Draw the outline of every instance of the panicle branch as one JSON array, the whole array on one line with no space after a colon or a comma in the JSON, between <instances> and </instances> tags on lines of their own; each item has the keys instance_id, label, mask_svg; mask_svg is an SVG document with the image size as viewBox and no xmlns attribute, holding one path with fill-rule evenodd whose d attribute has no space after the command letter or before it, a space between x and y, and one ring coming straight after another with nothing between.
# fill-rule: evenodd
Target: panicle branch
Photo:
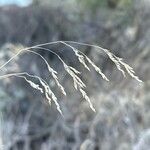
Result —
<instances>
[{"instance_id":1,"label":"panicle branch","mask_svg":"<svg viewBox=\"0 0 150 150\"><path fill-rule=\"evenodd\" d=\"M38 52L35 51L38 50L42 50L47 51L54 54L61 61L65 71L70 75L73 80L73 83L74 87L82 96L89 104L90 108L95 112L96 111L89 97L85 91L86 86L84 82L81 79L79 75L82 73L77 70L77 69L71 66L67 65L63 59L55 52L47 48L43 47L43 46L55 44L62 44L70 48L74 53L78 60L84 67L86 69L90 72L90 68L89 65L93 67L94 69L104 80L109 81L109 80L99 67L85 54L81 51L69 44L76 44L82 46L87 46L94 47L99 53L99 50L104 52L109 58L116 66L117 68L123 74L124 78L127 72L132 78L133 78L139 82L143 82L139 79L139 77L135 75L133 68L124 62L123 59L116 56L108 50L98 46L79 42L69 41L54 41L56 42L51 42L37 45L30 47L29 47L22 49L2 65L0 66L0 70L3 68L21 54L24 53L28 53L26 52L32 53L38 56L43 60L46 65L48 70L55 82L57 86L60 90L63 95L67 95L63 86L59 81L58 76L58 72L51 67L46 59ZM39 91L45 96L49 104L51 105L52 101L54 102L59 113L63 116L63 115L62 111L58 102L58 100L54 93L51 89L47 82L42 78L38 76L29 74L28 72L21 72L19 73L11 73L3 75L0 76L0 79L3 79L14 76L17 77L22 78L33 88ZM40 84L35 83L32 79L38 79L38 80Z\"/></svg>"}]
</instances>

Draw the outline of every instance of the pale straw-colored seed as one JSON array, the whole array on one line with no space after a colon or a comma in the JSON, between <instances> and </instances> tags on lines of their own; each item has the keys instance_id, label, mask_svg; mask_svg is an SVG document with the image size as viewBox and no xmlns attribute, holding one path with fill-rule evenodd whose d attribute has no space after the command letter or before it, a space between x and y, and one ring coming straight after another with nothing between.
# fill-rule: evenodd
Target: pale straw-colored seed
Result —
<instances>
[{"instance_id":1,"label":"pale straw-colored seed","mask_svg":"<svg viewBox=\"0 0 150 150\"><path fill-rule=\"evenodd\" d=\"M27 79L25 76L20 76L20 75L17 77L24 78L26 82L30 84L31 87L35 89L41 91L39 92L44 93L42 88L37 84L32 81ZM16 74L16 76L17 76L17 75Z\"/></svg>"},{"instance_id":2,"label":"pale straw-colored seed","mask_svg":"<svg viewBox=\"0 0 150 150\"><path fill-rule=\"evenodd\" d=\"M132 67L131 67L127 64L123 62L122 63L123 65L130 76L135 79L139 82L143 82L144 81L140 80L138 76L136 76L134 71Z\"/></svg>"},{"instance_id":3,"label":"pale straw-colored seed","mask_svg":"<svg viewBox=\"0 0 150 150\"><path fill-rule=\"evenodd\" d=\"M84 99L88 102L91 109L95 112L96 112L96 111L92 103L91 102L90 98L89 98L84 90L80 88L81 89L79 89Z\"/></svg>"},{"instance_id":4,"label":"pale straw-colored seed","mask_svg":"<svg viewBox=\"0 0 150 150\"><path fill-rule=\"evenodd\" d=\"M102 77L104 79L107 81L109 81L109 80L106 76L101 70L99 67L94 64L94 62L92 62L90 58L88 58L85 54L75 48L69 44L65 43L67 42L61 42L72 49L77 57L80 63L83 64L83 65L86 69L90 71L89 67L88 66L85 61L85 59L94 67L95 71L99 73ZM80 52L81 54L78 53Z\"/></svg>"},{"instance_id":5,"label":"pale straw-colored seed","mask_svg":"<svg viewBox=\"0 0 150 150\"><path fill-rule=\"evenodd\" d=\"M59 88L61 90L62 94L66 96L66 93L64 87L59 83L58 78L55 72L51 72L51 74L56 83L56 84Z\"/></svg>"},{"instance_id":6,"label":"pale straw-colored seed","mask_svg":"<svg viewBox=\"0 0 150 150\"><path fill-rule=\"evenodd\" d=\"M143 81L139 79L139 77L135 75L135 70L134 72L133 68L123 61L123 59L116 56L114 56L126 70L130 76L139 82L143 82Z\"/></svg>"},{"instance_id":7,"label":"pale straw-colored seed","mask_svg":"<svg viewBox=\"0 0 150 150\"><path fill-rule=\"evenodd\" d=\"M60 108L60 106L58 102L57 103L57 98L50 88L46 82L46 81L39 77L38 78L41 84L45 89L45 95L48 100L48 101L51 105L51 100L54 102L59 113L63 116L63 114Z\"/></svg>"},{"instance_id":8,"label":"pale straw-colored seed","mask_svg":"<svg viewBox=\"0 0 150 150\"><path fill-rule=\"evenodd\" d=\"M84 59L84 56L80 54L79 55L79 50L78 50L74 47L69 44L68 44L65 42L61 41L61 43L71 48L77 57L79 61L86 69L90 71L90 70L86 63Z\"/></svg>"},{"instance_id":9,"label":"pale straw-colored seed","mask_svg":"<svg viewBox=\"0 0 150 150\"><path fill-rule=\"evenodd\" d=\"M87 61L92 65L96 72L100 74L104 80L105 78L106 81L110 81L109 80L106 76L101 70L99 67L94 64L95 63L90 60L92 59L90 59L86 56Z\"/></svg>"},{"instance_id":10,"label":"pale straw-colored seed","mask_svg":"<svg viewBox=\"0 0 150 150\"><path fill-rule=\"evenodd\" d=\"M81 74L81 72L80 72L74 68L70 66L69 67L70 69L77 74Z\"/></svg>"},{"instance_id":11,"label":"pale straw-colored seed","mask_svg":"<svg viewBox=\"0 0 150 150\"><path fill-rule=\"evenodd\" d=\"M79 51L77 49L73 49L73 50L75 53L75 54L77 57L79 61L86 69L90 71L90 70L86 63L83 55L79 54Z\"/></svg>"},{"instance_id":12,"label":"pale straw-colored seed","mask_svg":"<svg viewBox=\"0 0 150 150\"><path fill-rule=\"evenodd\" d=\"M43 87L44 87L45 91L45 93L44 93L50 105L52 100L54 102L59 113L63 116L63 114L60 108L60 106L58 102L57 103L57 98L48 85L45 80L41 78L38 76L31 75L27 73L25 74L33 78L37 78L40 82ZM20 76L22 77L34 88L38 89L36 90L42 90L38 87L40 86L38 85L33 82L29 80L24 76ZM43 93L43 90L42 91Z\"/></svg>"},{"instance_id":13,"label":"pale straw-colored seed","mask_svg":"<svg viewBox=\"0 0 150 150\"><path fill-rule=\"evenodd\" d=\"M106 51L106 53L112 61L113 62L114 62L118 70L121 71L124 77L126 76L125 73L125 72L122 68L120 62L115 58L113 54L108 51Z\"/></svg>"},{"instance_id":14,"label":"pale straw-colored seed","mask_svg":"<svg viewBox=\"0 0 150 150\"><path fill-rule=\"evenodd\" d=\"M57 75L58 73L51 67L43 56L38 53L34 51L31 51L31 49L37 49L46 50L56 55L62 63L66 72L72 77L75 89L79 91L82 95L85 100L89 103L90 107L94 112L95 110L90 100L90 99L84 89L86 87L85 85L79 76L80 72L76 69L74 67L68 66L58 54L54 52L49 49L42 47L48 45L61 43L71 48L77 57L79 61L86 69L90 71L88 64L87 66L87 61L95 70L95 71L99 73L102 77L104 79L108 81L110 81L108 79L99 67L89 58L82 52L69 44L68 43L76 44L84 46L89 46L93 47L97 50L101 50L101 51L105 52L110 59L116 66L119 71L121 71L124 76L126 72L133 78L140 82L142 82L135 74L135 73L132 67L131 67L122 60L123 59L116 56L108 50L95 45L71 41L54 41L56 42L52 42L41 44L23 49L16 54L1 66L0 67L1 70L3 68L14 59L22 52L31 52L39 56L43 59L46 64L48 68L49 73L51 74L56 83L56 84L60 89L63 94L66 95L66 93L63 86L60 84ZM3 79L11 76L15 76L23 78L27 81L26 82L30 84L30 86L37 90L38 90L42 93L44 93L50 105L52 100L55 104L60 114L63 115L58 102L57 103L57 98L50 88L46 81L41 78L40 77L31 75L26 72L23 73L16 73L8 74L0 76L0 79ZM28 79L23 75L26 75L30 77L37 78L39 79L41 85L39 85ZM42 86L42 87L39 86L43 85Z\"/></svg>"}]
</instances>

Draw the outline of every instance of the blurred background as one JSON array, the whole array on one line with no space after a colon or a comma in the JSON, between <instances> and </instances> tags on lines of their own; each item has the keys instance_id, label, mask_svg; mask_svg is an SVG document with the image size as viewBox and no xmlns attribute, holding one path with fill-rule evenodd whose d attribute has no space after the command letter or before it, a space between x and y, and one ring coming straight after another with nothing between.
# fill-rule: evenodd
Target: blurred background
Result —
<instances>
[{"instance_id":1,"label":"blurred background","mask_svg":"<svg viewBox=\"0 0 150 150\"><path fill-rule=\"evenodd\" d=\"M60 40L69 40L93 44L109 49L116 55L123 58L127 63L133 67L136 73L144 83L140 84L129 77L124 78L111 61L106 56L99 53L92 47L74 45L91 58L102 70L109 78L111 82L106 82L93 71L89 72L82 67L68 48L60 44L55 44L48 47L57 52L68 64L83 72L81 77L87 86L87 92L97 112L93 113L88 104L73 87L72 81L66 74L59 60L55 56L48 52L38 51L58 72L58 76L60 81L67 91L67 97L63 97L60 93L52 79L48 79L48 72L45 66L39 57L31 54L23 54L16 60L8 64L5 68L1 69L0 74L3 75L9 72L27 71L40 76L46 79L57 96L65 118L63 118L56 109L55 105L49 106L44 97L38 92L30 87L23 79L17 78L9 78L0 80L0 150L150 150L150 60L150 0L0 0L0 66L4 63L22 48L42 43Z\"/></svg>"}]
</instances>

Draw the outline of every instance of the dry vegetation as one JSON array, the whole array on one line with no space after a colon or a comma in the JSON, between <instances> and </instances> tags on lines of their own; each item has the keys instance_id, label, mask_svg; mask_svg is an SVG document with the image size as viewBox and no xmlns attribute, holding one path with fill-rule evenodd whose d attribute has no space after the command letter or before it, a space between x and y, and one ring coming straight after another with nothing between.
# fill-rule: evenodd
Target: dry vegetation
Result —
<instances>
[{"instance_id":1,"label":"dry vegetation","mask_svg":"<svg viewBox=\"0 0 150 150\"><path fill-rule=\"evenodd\" d=\"M109 81L109 80L98 66L96 66L94 62L87 56L85 54L69 44L67 43L75 43L81 45L86 45L90 46L95 47L99 50L104 51L108 56L112 62L116 65L117 69L122 72L122 73L125 77L126 72L133 78L137 80L138 82L142 82L135 74L132 67L131 67L123 61L123 59L116 56L106 49L99 47L99 46L82 43L67 41L59 41L55 42L52 42L38 45L27 48L21 49L17 54L13 56L6 62L0 67L0 69L2 69L9 63L14 59L21 53L29 52L39 56L44 60L44 62L47 66L48 72L49 72L56 83L56 84L62 93L66 96L66 93L64 88L60 83L58 79L57 72L52 68L44 57L38 53L33 50L35 49L39 49L48 51L52 53L58 57L58 58L62 63L65 71L72 77L73 81L74 88L81 93L82 97L88 102L91 109L95 112L97 112L96 111L92 103L85 90L86 86L79 76L82 73L78 71L78 70L71 66L67 65L63 59L55 52L49 49L42 47L42 46L54 44L59 43L66 45L66 46L71 48L77 57L80 63L89 71L90 71L89 65L91 65L94 69L104 80ZM0 76L0 79L2 79L14 76L17 77L22 78L33 88L39 91L43 94L44 94L47 99L48 103L51 105L52 100L55 104L60 114L63 115L59 103L57 102L57 98L46 81L42 78L38 76L29 74L28 72L18 72L16 73L11 73ZM35 78L39 80L40 85L29 79L27 78Z\"/></svg>"},{"instance_id":2,"label":"dry vegetation","mask_svg":"<svg viewBox=\"0 0 150 150\"><path fill-rule=\"evenodd\" d=\"M147 19L150 15L148 2L138 1L138 5L135 0L131 6L125 9L127 11L121 13L121 4L124 0L119 0L120 4L117 6L90 12L84 8L84 12L76 12L76 8L71 13L72 7L58 7L39 5L34 5L23 8L12 6L0 8L0 44L2 45L0 51L0 67L1 71L0 78L0 110L1 114L0 131L0 150L93 150L149 150L150 144L149 140L150 136L150 96L149 92L150 88L150 71L149 67L150 61L149 39L150 35L150 20ZM54 41L56 42L44 43L46 41ZM84 40L85 43L79 42ZM30 47L28 45L36 45ZM111 0L108 0L110 5ZM132 68L134 68L136 75ZM139 79L136 74L141 78ZM96 46L101 45L102 47Z\"/></svg>"}]
</instances>

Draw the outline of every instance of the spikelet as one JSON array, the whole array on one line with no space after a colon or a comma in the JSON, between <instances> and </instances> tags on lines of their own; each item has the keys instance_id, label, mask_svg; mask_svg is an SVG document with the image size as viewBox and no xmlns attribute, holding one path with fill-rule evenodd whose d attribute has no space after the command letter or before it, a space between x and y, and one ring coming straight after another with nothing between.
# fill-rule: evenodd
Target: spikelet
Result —
<instances>
[{"instance_id":1,"label":"spikelet","mask_svg":"<svg viewBox=\"0 0 150 150\"><path fill-rule=\"evenodd\" d=\"M60 108L60 106L58 102L57 103L57 98L53 92L52 92L50 88L49 87L48 92L51 96L51 97L54 102L59 113L63 116L63 114Z\"/></svg>"},{"instance_id":2,"label":"spikelet","mask_svg":"<svg viewBox=\"0 0 150 150\"><path fill-rule=\"evenodd\" d=\"M18 77L24 78L26 82L30 84L31 87L35 89L41 91L39 92L44 93L42 87L41 89L39 85L34 83L33 81L29 80L24 76L20 76L20 74ZM16 74L16 76L17 76L17 75Z\"/></svg>"},{"instance_id":3,"label":"spikelet","mask_svg":"<svg viewBox=\"0 0 150 150\"><path fill-rule=\"evenodd\" d=\"M44 87L45 91L44 93L46 98L47 99L49 104L51 105L51 102L52 100L49 95L50 95L49 92L49 88L50 88L43 80L39 78L39 80L42 86Z\"/></svg>"},{"instance_id":4,"label":"spikelet","mask_svg":"<svg viewBox=\"0 0 150 150\"><path fill-rule=\"evenodd\" d=\"M79 89L84 99L88 102L91 109L95 112L96 112L96 111L92 103L91 102L90 98L89 98L84 90L80 88L81 89Z\"/></svg>"},{"instance_id":5,"label":"spikelet","mask_svg":"<svg viewBox=\"0 0 150 150\"><path fill-rule=\"evenodd\" d=\"M107 50L106 53L108 56L112 61L113 62L114 62L118 70L121 71L124 77L126 76L125 73L125 72L122 68L120 62L116 59L115 55L111 53Z\"/></svg>"},{"instance_id":6,"label":"spikelet","mask_svg":"<svg viewBox=\"0 0 150 150\"><path fill-rule=\"evenodd\" d=\"M58 73L52 68L44 57L40 54L36 52L29 49L25 49L18 52L18 53L3 65L1 66L3 67L9 62L16 57L22 52L29 52L34 54L38 56L43 59L43 60L47 66L49 72L52 76L56 83L56 84L60 89L63 95L64 94L66 97L66 93L62 85L59 83L57 75ZM38 46L36 47L35 45L35 48L38 48ZM40 47L41 49L43 48L41 47Z\"/></svg>"},{"instance_id":7,"label":"spikelet","mask_svg":"<svg viewBox=\"0 0 150 150\"><path fill-rule=\"evenodd\" d=\"M65 43L67 42L60 41L61 43L71 48L77 57L79 61L86 69L90 71L90 70L86 63L83 55L81 54L79 54L79 50L78 50L69 44Z\"/></svg>"},{"instance_id":8,"label":"spikelet","mask_svg":"<svg viewBox=\"0 0 150 150\"><path fill-rule=\"evenodd\" d=\"M60 42L71 48L77 57L80 63L83 64L83 65L86 69L90 71L89 67L88 66L85 61L85 59L94 67L95 71L99 73L102 77L104 79L107 81L109 81L109 80L106 76L101 70L99 67L94 64L95 63L91 61L86 55L75 48L69 44L68 44L65 42L62 41ZM79 54L80 53L82 54Z\"/></svg>"},{"instance_id":9,"label":"spikelet","mask_svg":"<svg viewBox=\"0 0 150 150\"><path fill-rule=\"evenodd\" d=\"M73 48L73 50L75 53L75 54L77 57L80 63L89 71L90 71L90 70L86 63L83 55L79 54L79 51L77 49Z\"/></svg>"},{"instance_id":10,"label":"spikelet","mask_svg":"<svg viewBox=\"0 0 150 150\"><path fill-rule=\"evenodd\" d=\"M69 67L70 69L77 74L81 74L81 72L80 72L74 68L70 66Z\"/></svg>"},{"instance_id":11,"label":"spikelet","mask_svg":"<svg viewBox=\"0 0 150 150\"><path fill-rule=\"evenodd\" d=\"M85 88L86 86L83 82L76 74L80 74L80 72L76 70L76 69L65 64L64 63L64 67L65 69L68 73L73 79L75 89L78 90L79 88L79 91L82 95L85 100L89 103L91 109L95 112L95 109L92 104L90 99L87 95L86 92L81 88Z\"/></svg>"},{"instance_id":12,"label":"spikelet","mask_svg":"<svg viewBox=\"0 0 150 150\"><path fill-rule=\"evenodd\" d=\"M38 86L40 85L33 83L35 82L33 82L29 80L24 76L19 76L17 77L21 77L25 79L30 85L32 87L36 89L41 91L41 93L44 93L48 101L51 106L51 101L55 101L54 102L59 113L63 116L63 114L60 108L60 106L58 102L57 103L57 98L48 85L45 80L41 78L38 76L31 75L25 72L24 74L25 74L30 77L35 78L37 78L40 82L43 87L44 87L45 91L46 92L43 92L43 89Z\"/></svg>"},{"instance_id":13,"label":"spikelet","mask_svg":"<svg viewBox=\"0 0 150 150\"><path fill-rule=\"evenodd\" d=\"M56 83L56 84L60 89L62 93L62 94L66 96L66 93L63 86L59 83L57 75L58 73L54 70L51 68L47 69L50 70L48 71L52 73L51 74Z\"/></svg>"},{"instance_id":14,"label":"spikelet","mask_svg":"<svg viewBox=\"0 0 150 150\"><path fill-rule=\"evenodd\" d=\"M122 64L130 76L139 82L143 82L143 81L139 79L139 77L135 75L135 72L132 67L127 64L124 62L123 63L123 59L118 57L117 56L118 61Z\"/></svg>"},{"instance_id":15,"label":"spikelet","mask_svg":"<svg viewBox=\"0 0 150 150\"><path fill-rule=\"evenodd\" d=\"M82 87L83 88L87 86L83 83L83 81L76 75L79 74L81 73L74 68L65 64L64 62L63 64L65 69L68 74L72 77L74 84L75 89L76 89L77 91L78 87Z\"/></svg>"},{"instance_id":16,"label":"spikelet","mask_svg":"<svg viewBox=\"0 0 150 150\"><path fill-rule=\"evenodd\" d=\"M57 98L48 85L47 85L47 83L43 80L40 77L39 80L42 85L45 88L45 95L46 95L46 97L51 105L51 100L54 101L54 102L58 111L63 116L63 114L62 111L61 111L59 103L57 102ZM50 97L49 97L50 96ZM51 97L51 98L50 98Z\"/></svg>"},{"instance_id":17,"label":"spikelet","mask_svg":"<svg viewBox=\"0 0 150 150\"><path fill-rule=\"evenodd\" d=\"M56 83L56 84L60 89L63 95L64 94L66 97L66 93L63 87L59 82L57 75L58 73L52 68L44 57L38 53L34 51L28 50L24 50L32 53L33 53L39 56L43 59L47 66L49 72L52 76ZM42 47L41 46L41 48L42 48Z\"/></svg>"},{"instance_id":18,"label":"spikelet","mask_svg":"<svg viewBox=\"0 0 150 150\"><path fill-rule=\"evenodd\" d=\"M100 49L104 51L108 56L115 64L118 70L121 71L124 77L126 76L125 73L126 72L122 69L122 65L123 66L129 75L133 78L139 82L143 82L144 81L140 80L138 76L136 76L134 71L133 68L124 62L123 63L123 59L118 57L112 53L110 52L106 49L104 49L98 46L95 46L95 47Z\"/></svg>"},{"instance_id":19,"label":"spikelet","mask_svg":"<svg viewBox=\"0 0 150 150\"><path fill-rule=\"evenodd\" d=\"M123 59L116 56L110 52L106 49L104 49L98 46L95 47L98 48L104 51L112 61L113 62L114 62L118 70L121 71L124 77L126 76L125 73L125 72L122 68L121 66L123 66L126 70L129 75L133 78L139 82L142 82L142 80L140 80L138 76L136 76L134 71L133 68L124 62L123 63Z\"/></svg>"},{"instance_id":20,"label":"spikelet","mask_svg":"<svg viewBox=\"0 0 150 150\"><path fill-rule=\"evenodd\" d=\"M43 93L43 89L39 87L39 85L34 83L34 82L31 81L26 79L26 80L30 85L32 87L35 89L39 90L42 94Z\"/></svg>"},{"instance_id":21,"label":"spikelet","mask_svg":"<svg viewBox=\"0 0 150 150\"><path fill-rule=\"evenodd\" d=\"M104 80L105 79L106 81L110 81L109 80L101 70L99 67L94 64L95 63L90 60L92 59L89 59L86 55L86 60L92 65L96 72L100 74Z\"/></svg>"},{"instance_id":22,"label":"spikelet","mask_svg":"<svg viewBox=\"0 0 150 150\"><path fill-rule=\"evenodd\" d=\"M56 84L62 93L62 94L66 96L66 93L64 88L60 83L58 79L57 74L58 74L57 71L54 70L49 64L45 58L38 53L34 52L38 55L40 55L40 56L45 62L48 68L49 73L51 74ZM36 48L37 49L41 49L47 51L48 51L54 54L63 62L63 60L58 56L60 55L58 55L54 52L49 49L43 47L37 46L36 46L33 48L32 49ZM35 51L30 51L33 52Z\"/></svg>"}]
</instances>

